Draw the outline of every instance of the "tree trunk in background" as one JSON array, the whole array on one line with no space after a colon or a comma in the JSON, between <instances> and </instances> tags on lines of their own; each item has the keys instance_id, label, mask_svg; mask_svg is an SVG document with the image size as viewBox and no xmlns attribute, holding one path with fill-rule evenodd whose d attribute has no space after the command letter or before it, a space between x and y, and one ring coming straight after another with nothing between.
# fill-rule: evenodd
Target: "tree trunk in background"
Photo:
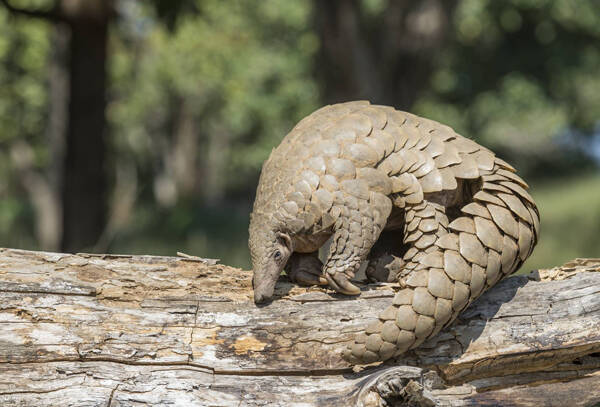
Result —
<instances>
[{"instance_id":1,"label":"tree trunk in background","mask_svg":"<svg viewBox=\"0 0 600 407\"><path fill-rule=\"evenodd\" d=\"M74 252L94 245L105 227L107 215L107 177L105 165L106 151L106 69L108 29L111 16L111 2L102 0L75 0L61 3L61 10L67 19L71 30L69 65L69 116L67 130L65 158L63 170L62 204L63 208L63 234L61 247L63 251Z\"/></svg>"},{"instance_id":2,"label":"tree trunk in background","mask_svg":"<svg viewBox=\"0 0 600 407\"><path fill-rule=\"evenodd\" d=\"M50 101L48 117L47 139L49 144L50 160L47 176L49 187L52 192L53 208L53 213L41 215L51 218L51 225L45 233L38 233L37 238L41 248L45 250L59 250L62 239L62 199L61 195L63 179L66 133L68 117L68 96L69 84L68 57L70 34L68 27L61 24L55 24L54 31L52 35L52 52L48 66L49 74L49 93ZM38 217L35 222L38 226L49 221Z\"/></svg>"},{"instance_id":3,"label":"tree trunk in background","mask_svg":"<svg viewBox=\"0 0 600 407\"><path fill-rule=\"evenodd\" d=\"M39 210L38 222L47 222L48 215L59 219L59 194L62 202L62 240L60 246L62 250L71 252L91 247L97 242L106 225L107 207L106 143L105 139L106 121L105 113L106 103L106 72L108 29L113 13L113 0L58 0L50 10L15 7L9 0L0 0L0 4L15 15L41 19L54 24L65 24L57 30L57 36L64 36L65 42L57 41L55 52L68 51L68 61L63 68L60 62L61 56L55 55L49 67L52 76L50 94L52 106L50 112L49 135L53 160L65 159L62 163L52 163L50 186L60 193L51 198L44 198L44 204L33 204L40 208L50 208L46 203L55 200L56 209ZM58 225L45 224L38 228L38 235L45 235L40 239L42 246L55 246L60 230L55 235L49 230ZM68 74L68 112L63 112L64 97L58 89L65 85L63 76ZM30 182L32 190L37 191L39 186L48 186L46 181L37 176L37 183Z\"/></svg>"},{"instance_id":4,"label":"tree trunk in background","mask_svg":"<svg viewBox=\"0 0 600 407\"><path fill-rule=\"evenodd\" d=\"M429 0L418 2L404 0L390 1L384 10L369 14L359 0L333 0L326 2L314 1L316 28L321 45L316 64L316 74L321 84L323 102L334 103L357 99L367 99L373 102L390 105L402 109L408 109L415 101L419 92L429 80L435 66L436 54L443 46L456 1Z\"/></svg>"}]
</instances>

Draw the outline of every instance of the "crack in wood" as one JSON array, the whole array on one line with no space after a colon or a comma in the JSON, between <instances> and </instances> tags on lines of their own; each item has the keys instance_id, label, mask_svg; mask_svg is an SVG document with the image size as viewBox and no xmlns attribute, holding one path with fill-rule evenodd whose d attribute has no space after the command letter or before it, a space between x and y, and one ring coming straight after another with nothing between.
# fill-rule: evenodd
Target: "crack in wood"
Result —
<instances>
[{"instance_id":1,"label":"crack in wood","mask_svg":"<svg viewBox=\"0 0 600 407\"><path fill-rule=\"evenodd\" d=\"M57 291L32 290L9 290L0 288L0 293L28 294L49 295L69 296L76 297L96 297L97 293L77 293Z\"/></svg>"},{"instance_id":2,"label":"crack in wood","mask_svg":"<svg viewBox=\"0 0 600 407\"><path fill-rule=\"evenodd\" d=\"M121 384L119 383L113 388L110 394L109 398L107 402L106 407L111 407L113 399L115 393L118 389Z\"/></svg>"}]
</instances>

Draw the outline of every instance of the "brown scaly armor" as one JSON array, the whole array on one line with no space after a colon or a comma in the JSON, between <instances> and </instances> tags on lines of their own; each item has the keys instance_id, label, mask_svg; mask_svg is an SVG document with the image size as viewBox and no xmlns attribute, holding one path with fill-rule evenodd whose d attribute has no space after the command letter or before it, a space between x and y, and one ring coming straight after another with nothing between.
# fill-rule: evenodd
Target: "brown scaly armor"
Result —
<instances>
[{"instance_id":1,"label":"brown scaly armor","mask_svg":"<svg viewBox=\"0 0 600 407\"><path fill-rule=\"evenodd\" d=\"M262 302L272 296L275 283L284 266L293 281L306 284L327 284L340 293L355 295L361 291L350 281L364 260L368 260L367 275L372 279L400 283L401 288L391 303L342 354L351 363L369 363L394 357L418 346L453 321L462 310L498 281L517 270L532 252L539 236L539 213L524 181L515 174L515 169L484 147L456 133L448 126L385 106L377 106L361 101L326 106L303 119L272 153L263 166L251 220L249 244L253 262L255 301ZM317 257L318 249L333 236L326 262L323 266Z\"/></svg>"}]
</instances>

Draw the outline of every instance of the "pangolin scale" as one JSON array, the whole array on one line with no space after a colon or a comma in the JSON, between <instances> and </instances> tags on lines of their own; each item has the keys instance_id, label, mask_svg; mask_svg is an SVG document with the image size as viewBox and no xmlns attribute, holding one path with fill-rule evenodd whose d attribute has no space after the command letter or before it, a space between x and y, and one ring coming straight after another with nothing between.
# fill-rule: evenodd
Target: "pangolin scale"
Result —
<instances>
[{"instance_id":1,"label":"pangolin scale","mask_svg":"<svg viewBox=\"0 0 600 407\"><path fill-rule=\"evenodd\" d=\"M448 126L385 106L370 105L366 100L326 106L306 117L287 135L263 165L249 229L249 242L254 272L253 283L256 303L272 297L275 283L284 266L293 280L307 284L328 284L337 291L346 294L359 294L360 290L350 282L363 261L368 260L367 274L370 278L399 283L400 288L389 306L342 353L351 364L369 363L394 357L418 346L453 321L463 309L500 280L518 269L531 253L539 237L539 213L524 181L515 174L515 169L486 148L456 133ZM317 259L318 249L332 236L325 265Z\"/></svg>"}]
</instances>

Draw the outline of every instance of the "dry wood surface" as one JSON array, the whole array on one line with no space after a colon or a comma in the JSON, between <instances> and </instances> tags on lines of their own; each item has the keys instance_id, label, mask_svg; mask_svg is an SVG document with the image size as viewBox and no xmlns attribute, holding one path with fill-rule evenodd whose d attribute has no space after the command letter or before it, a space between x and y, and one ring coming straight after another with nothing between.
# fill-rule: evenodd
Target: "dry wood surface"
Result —
<instances>
[{"instance_id":1,"label":"dry wood surface","mask_svg":"<svg viewBox=\"0 0 600 407\"><path fill-rule=\"evenodd\" d=\"M251 300L250 272L218 264L211 260L188 257L75 255L0 249L0 406L261 406L280 405L291 406L466 405L595 406L600 400L600 259L577 259L561 267L505 279L469 307L453 325L405 357L383 365L354 368L340 358L341 349L392 299L394 285L362 285L360 298L343 297L325 289L293 287L283 276L277 286L277 301L258 308Z\"/></svg>"}]
</instances>

